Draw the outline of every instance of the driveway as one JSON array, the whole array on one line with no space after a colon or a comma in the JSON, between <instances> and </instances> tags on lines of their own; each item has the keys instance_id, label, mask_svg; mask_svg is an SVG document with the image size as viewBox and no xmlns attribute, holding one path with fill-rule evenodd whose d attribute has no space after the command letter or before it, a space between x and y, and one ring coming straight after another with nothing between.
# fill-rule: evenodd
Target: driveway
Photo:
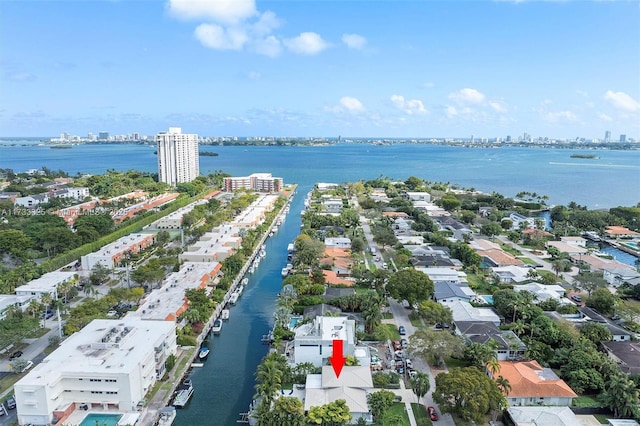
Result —
<instances>
[{"instance_id":1,"label":"driveway","mask_svg":"<svg viewBox=\"0 0 640 426\"><path fill-rule=\"evenodd\" d=\"M420 358L412 358L412 363L415 369L429 374L430 386L429 392L421 399L421 403L426 407L431 406L435 407L440 417L437 425L455 426L455 423L451 415L447 413L442 413L438 405L434 402L432 393L435 388L435 380L431 369L427 363ZM407 332L406 339L411 340L410 336L415 333L416 329L410 322L409 317L410 310L406 309L398 302L393 299L389 298L390 311L392 312L397 326L403 325ZM442 372L446 372L446 370L442 370Z\"/></svg>"}]
</instances>

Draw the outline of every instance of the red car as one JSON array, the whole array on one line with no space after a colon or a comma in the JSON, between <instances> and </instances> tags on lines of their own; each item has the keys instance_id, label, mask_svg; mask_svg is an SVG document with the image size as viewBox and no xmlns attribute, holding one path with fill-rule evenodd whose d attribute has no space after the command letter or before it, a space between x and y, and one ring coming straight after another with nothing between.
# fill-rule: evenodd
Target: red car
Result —
<instances>
[{"instance_id":1,"label":"red car","mask_svg":"<svg viewBox=\"0 0 640 426\"><path fill-rule=\"evenodd\" d=\"M437 421L439 417L434 407L430 406L427 409L429 416L432 421Z\"/></svg>"},{"instance_id":2,"label":"red car","mask_svg":"<svg viewBox=\"0 0 640 426\"><path fill-rule=\"evenodd\" d=\"M393 341L392 343L394 350L394 351L401 350L402 350L402 347L401 342L396 340L397 341Z\"/></svg>"}]
</instances>

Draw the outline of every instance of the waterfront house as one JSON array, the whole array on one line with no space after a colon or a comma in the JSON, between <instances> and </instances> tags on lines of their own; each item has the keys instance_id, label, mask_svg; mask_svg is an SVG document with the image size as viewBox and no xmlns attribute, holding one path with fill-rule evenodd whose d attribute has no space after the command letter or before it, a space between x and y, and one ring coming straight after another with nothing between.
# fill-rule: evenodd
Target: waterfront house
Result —
<instances>
[{"instance_id":1,"label":"waterfront house","mask_svg":"<svg viewBox=\"0 0 640 426\"><path fill-rule=\"evenodd\" d=\"M606 236L613 239L626 238L631 238L640 237L640 233L631 230L622 226L607 226L605 230Z\"/></svg>"},{"instance_id":2,"label":"waterfront house","mask_svg":"<svg viewBox=\"0 0 640 426\"><path fill-rule=\"evenodd\" d=\"M547 247L551 247L555 248L560 252L568 253L571 256L575 256L584 255L588 253L587 249L579 246L570 244L560 241L547 241Z\"/></svg>"},{"instance_id":3,"label":"waterfront house","mask_svg":"<svg viewBox=\"0 0 640 426\"><path fill-rule=\"evenodd\" d=\"M294 350L294 360L296 364L306 362L310 362L317 367L325 365L328 359L332 354L333 340L343 340L343 347L344 355L354 355L355 344L356 340L355 336L356 326L354 320L350 320L344 317L337 317L317 316L313 322L301 325L295 329Z\"/></svg>"},{"instance_id":4,"label":"waterfront house","mask_svg":"<svg viewBox=\"0 0 640 426\"><path fill-rule=\"evenodd\" d=\"M513 361L499 361L500 366L499 375L508 380L511 388L509 392L505 396L510 406L534 406L538 405L553 406L571 406L573 399L578 396L572 389L549 368L544 368L535 361L511 362Z\"/></svg>"},{"instance_id":5,"label":"waterfront house","mask_svg":"<svg viewBox=\"0 0 640 426\"><path fill-rule=\"evenodd\" d=\"M370 366L366 366L344 366L338 378L334 372L332 366L323 366L321 374L308 374L305 385L304 409L307 413L313 406L321 406L341 399L345 400L352 417L350 424L355 424L361 417L368 424L372 423L373 419L368 406L367 394L374 391Z\"/></svg>"},{"instance_id":6,"label":"waterfront house","mask_svg":"<svg viewBox=\"0 0 640 426\"><path fill-rule=\"evenodd\" d=\"M518 230L524 228L524 229L531 228L536 228L535 221L536 218L530 217L526 217L518 213L513 212L509 215L508 219L512 221L512 225L511 230Z\"/></svg>"}]
</instances>

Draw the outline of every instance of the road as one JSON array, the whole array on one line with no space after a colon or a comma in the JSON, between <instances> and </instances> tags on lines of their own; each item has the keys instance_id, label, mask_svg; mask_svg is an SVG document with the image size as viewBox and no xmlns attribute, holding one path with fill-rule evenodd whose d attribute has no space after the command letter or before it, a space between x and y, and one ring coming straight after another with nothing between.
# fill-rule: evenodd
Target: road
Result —
<instances>
[{"instance_id":1,"label":"road","mask_svg":"<svg viewBox=\"0 0 640 426\"><path fill-rule=\"evenodd\" d=\"M426 406L434 406L440 417L438 421L438 425L451 426L455 426L455 422L450 414L441 412L440 409L433 399L433 391L435 388L435 378L429 365L423 360L419 358L413 358L412 362L414 369L418 371L424 372L429 374L430 386L429 392L422 398L421 403ZM411 337L410 336L415 333L416 329L411 323L409 319L409 314L410 310L405 309L401 304L393 299L388 298L390 309L394 317L395 322L397 326L404 326L407 332L406 338L410 341ZM446 372L446 369L439 372Z\"/></svg>"}]
</instances>

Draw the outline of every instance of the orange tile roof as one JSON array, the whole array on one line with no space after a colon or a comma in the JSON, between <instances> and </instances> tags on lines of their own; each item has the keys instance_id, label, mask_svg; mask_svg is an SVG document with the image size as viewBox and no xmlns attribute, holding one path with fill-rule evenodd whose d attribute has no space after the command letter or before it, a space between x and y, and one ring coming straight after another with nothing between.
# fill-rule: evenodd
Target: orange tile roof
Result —
<instances>
[{"instance_id":1,"label":"orange tile roof","mask_svg":"<svg viewBox=\"0 0 640 426\"><path fill-rule=\"evenodd\" d=\"M342 258L349 257L352 255L351 254L350 250L345 249L341 248L325 248L325 252L324 253L325 257L336 258Z\"/></svg>"},{"instance_id":2,"label":"orange tile roof","mask_svg":"<svg viewBox=\"0 0 640 426\"><path fill-rule=\"evenodd\" d=\"M605 232L610 235L640 235L640 233L635 232L627 228L620 226L607 226Z\"/></svg>"},{"instance_id":3,"label":"orange tile roof","mask_svg":"<svg viewBox=\"0 0 640 426\"><path fill-rule=\"evenodd\" d=\"M493 260L497 264L501 266L514 265L523 265L524 263L523 261L502 250L498 249L492 249L488 250L481 250L477 252L481 256L485 256Z\"/></svg>"},{"instance_id":4,"label":"orange tile roof","mask_svg":"<svg viewBox=\"0 0 640 426\"><path fill-rule=\"evenodd\" d=\"M323 270L323 273L325 277L325 282L330 285L336 285L341 284L345 285L350 286L354 285L354 282L337 277L337 276L336 272L329 270Z\"/></svg>"},{"instance_id":5,"label":"orange tile roof","mask_svg":"<svg viewBox=\"0 0 640 426\"><path fill-rule=\"evenodd\" d=\"M562 379L544 379L541 374L545 369L539 365L536 361L518 362L500 361L500 370L496 374L501 376L509 381L511 389L508 395L511 398L528 397L568 397L573 398L578 396Z\"/></svg>"},{"instance_id":6,"label":"orange tile roof","mask_svg":"<svg viewBox=\"0 0 640 426\"><path fill-rule=\"evenodd\" d=\"M408 214L404 212L383 212L383 217L408 217Z\"/></svg>"}]
</instances>

